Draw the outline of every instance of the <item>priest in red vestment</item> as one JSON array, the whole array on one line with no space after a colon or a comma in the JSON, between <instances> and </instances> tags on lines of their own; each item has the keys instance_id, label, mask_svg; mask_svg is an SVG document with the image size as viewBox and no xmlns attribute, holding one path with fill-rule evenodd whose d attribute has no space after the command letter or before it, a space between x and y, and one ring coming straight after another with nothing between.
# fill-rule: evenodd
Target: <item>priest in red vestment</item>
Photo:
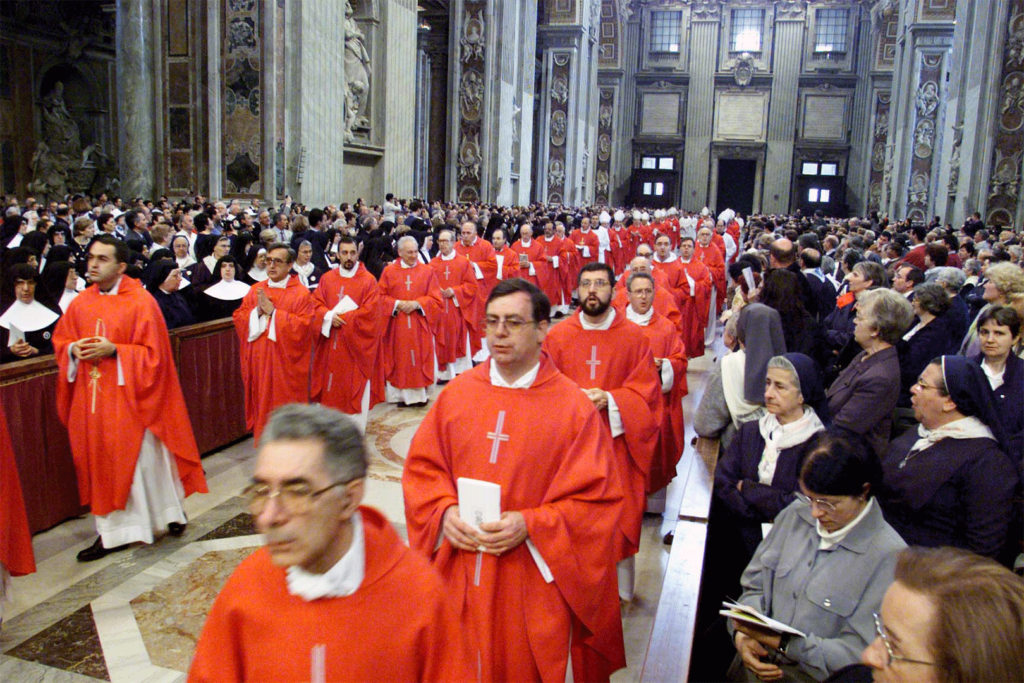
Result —
<instances>
[{"instance_id":1,"label":"priest in red vestment","mask_svg":"<svg viewBox=\"0 0 1024 683\"><path fill-rule=\"evenodd\" d=\"M705 345L712 343L714 339L718 313L721 309L726 296L726 271L724 255L724 242L720 248L712 242L713 236L719 236L714 234L710 224L706 222L704 227L699 230L694 252L695 258L703 263L711 273L714 285L714 290L710 298L710 302L705 337Z\"/></svg>"},{"instance_id":2,"label":"priest in red vestment","mask_svg":"<svg viewBox=\"0 0 1024 683\"><path fill-rule=\"evenodd\" d=\"M549 326L549 304L542 292L521 278L499 283L486 307L490 360L457 378L441 393L412 440L402 479L410 545L434 561L471 643L470 663L482 681L604 681L625 663L614 562L619 549L616 536L623 494L616 476L612 443L591 401L540 350ZM498 520L475 523L473 489L492 492ZM536 419L558 405L558 420ZM571 650L572 676L567 677Z\"/></svg>"},{"instance_id":3,"label":"priest in red vestment","mask_svg":"<svg viewBox=\"0 0 1024 683\"><path fill-rule=\"evenodd\" d=\"M383 344L383 361L386 384L386 398L389 403L410 406L426 405L427 399L426 389L434 383L434 336L439 323L443 305L440 287L433 268L418 261L418 246L414 237L406 235L398 239L397 250L400 258L385 268L379 281L382 298L382 315L386 316L387 322Z\"/></svg>"},{"instance_id":4,"label":"priest in red vestment","mask_svg":"<svg viewBox=\"0 0 1024 683\"><path fill-rule=\"evenodd\" d=\"M257 446L264 425L274 409L288 403L303 403L309 400L310 365L312 349L313 323L316 313L312 297L297 275L290 274L296 252L282 242L269 247L266 260L268 279L253 285L240 306L232 315L241 346L241 366L246 398L245 404L247 427L252 429Z\"/></svg>"},{"instance_id":5,"label":"priest in red vestment","mask_svg":"<svg viewBox=\"0 0 1024 683\"><path fill-rule=\"evenodd\" d=\"M543 261L535 264L535 269L537 273L537 285L549 299L554 314L567 314L572 300L563 297L562 274L568 267L563 254L563 239L555 234L555 224L549 219L545 219L543 223L544 234L538 241L543 251Z\"/></svg>"},{"instance_id":6,"label":"priest in red vestment","mask_svg":"<svg viewBox=\"0 0 1024 683\"><path fill-rule=\"evenodd\" d=\"M540 286L538 278L538 269L545 260L545 251L541 243L533 239L533 225L527 222L520 227L520 239L511 245L511 249L516 253L520 268L519 276L535 285Z\"/></svg>"},{"instance_id":7,"label":"priest in red vestment","mask_svg":"<svg viewBox=\"0 0 1024 683\"><path fill-rule=\"evenodd\" d=\"M422 556L405 546L387 519L374 508L361 506L368 459L360 432L351 420L336 411L317 405L288 405L276 411L268 422L256 461L252 484L245 491L251 513L266 545L240 564L215 600L200 637L188 678L191 683L379 681L383 683L476 680L476 668L468 668L463 627L454 619L441 580Z\"/></svg>"},{"instance_id":8,"label":"priest in red vestment","mask_svg":"<svg viewBox=\"0 0 1024 683\"><path fill-rule=\"evenodd\" d=\"M155 531L181 535L187 522L183 506L185 496L208 490L177 374L164 318L156 302L138 281L124 275L129 254L126 243L108 234L96 237L89 247L88 266L91 285L74 299L58 323L53 338L57 367L57 409L61 420L68 428L82 505L90 505L100 538L77 556L80 562L94 561L136 542L153 543Z\"/></svg>"},{"instance_id":9,"label":"priest in red vestment","mask_svg":"<svg viewBox=\"0 0 1024 683\"><path fill-rule=\"evenodd\" d=\"M611 307L613 275L607 264L590 264L580 272L579 290L580 306L576 313L552 329L543 345L556 367L581 387L600 412L603 423L614 440L616 475L625 495L620 527L621 533L619 591L623 599L630 600L633 594L634 570L633 556L638 552L647 480L662 419L663 408L659 382L649 344L638 328Z\"/></svg>"},{"instance_id":10,"label":"priest in red vestment","mask_svg":"<svg viewBox=\"0 0 1024 683\"><path fill-rule=\"evenodd\" d=\"M565 225L560 222L555 222L555 236L561 239L560 252L560 286L561 290L559 300L563 303L560 307L556 305L553 310L557 313L568 314L572 306L572 298L578 278L578 273L581 266L581 257L575 242L567 237Z\"/></svg>"},{"instance_id":11,"label":"priest in red vestment","mask_svg":"<svg viewBox=\"0 0 1024 683\"><path fill-rule=\"evenodd\" d=\"M625 215L621 210L617 210L613 216L613 222L609 234L609 240L611 249L612 263L614 269L617 276L623 273L628 262L633 252L633 249L628 238L628 234L623 225Z\"/></svg>"},{"instance_id":12,"label":"priest in red vestment","mask_svg":"<svg viewBox=\"0 0 1024 683\"><path fill-rule=\"evenodd\" d=\"M677 336L681 339L684 331L682 314L675 302L675 294L666 288L659 278L665 278L657 271L652 271L651 261L639 255L631 261L629 267L623 277L616 283L613 304L615 308L624 314L629 304L629 297L626 285L629 275L636 273L644 273L652 276L655 284L654 310L668 320L669 324L675 328Z\"/></svg>"},{"instance_id":13,"label":"priest in red vestment","mask_svg":"<svg viewBox=\"0 0 1024 683\"><path fill-rule=\"evenodd\" d=\"M473 266L469 259L457 253L454 247L455 239L453 231L441 230L437 239L439 251L430 264L438 280L443 300L435 340L437 378L438 382L446 382L472 368L472 354L470 350L470 329L478 325L469 319L477 309L478 284Z\"/></svg>"},{"instance_id":14,"label":"priest in red vestment","mask_svg":"<svg viewBox=\"0 0 1024 683\"><path fill-rule=\"evenodd\" d=\"M32 544L17 466L6 418L4 411L0 407L0 624L3 620L4 604L13 597L7 590L9 576L22 576L34 573L36 569Z\"/></svg>"},{"instance_id":15,"label":"priest in red vestment","mask_svg":"<svg viewBox=\"0 0 1024 683\"><path fill-rule=\"evenodd\" d=\"M576 248L579 258L580 268L588 264L598 262L599 256L600 241L597 233L591 230L590 222L590 218L584 216L581 220L580 229L572 231L569 236Z\"/></svg>"},{"instance_id":16,"label":"priest in red vestment","mask_svg":"<svg viewBox=\"0 0 1024 683\"><path fill-rule=\"evenodd\" d=\"M688 358L696 358L704 355L705 345L705 333L709 320L710 300L715 289L711 273L699 259L694 258L695 239L684 235L680 240L680 262L683 272L680 290L682 295L682 311L684 333L683 342Z\"/></svg>"},{"instance_id":17,"label":"priest in red vestment","mask_svg":"<svg viewBox=\"0 0 1024 683\"><path fill-rule=\"evenodd\" d=\"M460 227L460 241L455 246L457 253L466 257L474 264L475 275L478 281L478 294L474 301L474 309L470 319L471 323L471 348L475 360L482 360L486 358L486 352L482 344L484 334L479 322L484 315L484 304L489 293L498 281L497 276L498 265L493 245L480 237L476 221L467 221Z\"/></svg>"},{"instance_id":18,"label":"priest in red vestment","mask_svg":"<svg viewBox=\"0 0 1024 683\"><path fill-rule=\"evenodd\" d=\"M350 416L364 433L369 410L383 399L384 385L380 354L381 339L383 334L383 319L380 313L380 295L376 279L358 260L357 245L352 237L345 235L338 241L339 268L327 271L312 296L316 312L313 321L316 342L311 381L311 399Z\"/></svg>"},{"instance_id":19,"label":"priest in red vestment","mask_svg":"<svg viewBox=\"0 0 1024 683\"><path fill-rule=\"evenodd\" d=\"M629 305L625 312L628 320L640 326L649 343L660 376L664 413L656 449L648 479L647 488L648 495L647 512L660 514L665 511L667 486L674 477L685 445L685 434L681 401L687 394L686 372L688 364L683 346L677 331L671 323L656 312L655 307L658 295L652 276L638 272L630 276L627 285L629 296Z\"/></svg>"},{"instance_id":20,"label":"priest in red vestment","mask_svg":"<svg viewBox=\"0 0 1024 683\"><path fill-rule=\"evenodd\" d=\"M495 257L498 265L496 277L498 281L520 277L520 268L518 254L512 250L508 242L508 238L504 228L498 228L492 232L490 240L495 251Z\"/></svg>"}]
</instances>

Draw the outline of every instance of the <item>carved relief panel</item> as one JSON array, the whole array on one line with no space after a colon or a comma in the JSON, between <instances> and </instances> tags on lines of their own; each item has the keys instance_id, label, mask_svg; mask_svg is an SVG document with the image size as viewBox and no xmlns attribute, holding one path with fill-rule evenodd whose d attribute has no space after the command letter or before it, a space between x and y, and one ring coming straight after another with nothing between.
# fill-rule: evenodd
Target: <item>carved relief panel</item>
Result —
<instances>
[{"instance_id":1,"label":"carved relief panel","mask_svg":"<svg viewBox=\"0 0 1024 683\"><path fill-rule=\"evenodd\" d=\"M227 0L224 5L222 19L223 60L222 67L224 88L222 129L224 188L225 195L259 196L262 191L262 158L263 118L261 112L261 97L264 76L261 56L263 46L260 4L257 0Z\"/></svg>"},{"instance_id":2,"label":"carved relief panel","mask_svg":"<svg viewBox=\"0 0 1024 683\"><path fill-rule=\"evenodd\" d=\"M1003 57L996 128L993 141L994 153L988 190L987 221L991 224L1012 225L1019 208L1021 157L1024 152L1024 0L1012 0Z\"/></svg>"},{"instance_id":3,"label":"carved relief panel","mask_svg":"<svg viewBox=\"0 0 1024 683\"><path fill-rule=\"evenodd\" d=\"M458 105L459 133L457 155L456 194L459 202L479 202L482 182L483 149L481 139L486 99L486 27L485 23L486 1L467 0L464 4L461 32L458 43L458 52L461 69L457 99Z\"/></svg>"},{"instance_id":4,"label":"carved relief panel","mask_svg":"<svg viewBox=\"0 0 1024 683\"><path fill-rule=\"evenodd\" d=\"M614 88L602 88L599 97L598 131L596 177L596 203L600 205L606 205L610 203L610 184L612 168L612 158L614 123L614 115L616 103Z\"/></svg>"},{"instance_id":5,"label":"carved relief panel","mask_svg":"<svg viewBox=\"0 0 1024 683\"><path fill-rule=\"evenodd\" d=\"M550 116L548 142L547 204L561 204L565 196L566 186L569 98L569 87L571 72L571 52L553 52L551 64L551 84L548 95Z\"/></svg>"},{"instance_id":6,"label":"carved relief panel","mask_svg":"<svg viewBox=\"0 0 1024 683\"><path fill-rule=\"evenodd\" d=\"M885 175L888 151L888 139L890 124L890 113L891 91L881 90L875 93L874 122L872 133L872 145L870 162L868 202L868 210L880 210L883 195L885 188Z\"/></svg>"},{"instance_id":7,"label":"carved relief panel","mask_svg":"<svg viewBox=\"0 0 1024 683\"><path fill-rule=\"evenodd\" d=\"M912 220L925 221L928 215L934 163L934 153L936 146L935 136L940 104L940 84L943 80L943 54L930 54L926 53L921 55L918 85L914 98L914 124L910 144L911 169L907 203L907 216Z\"/></svg>"}]
</instances>

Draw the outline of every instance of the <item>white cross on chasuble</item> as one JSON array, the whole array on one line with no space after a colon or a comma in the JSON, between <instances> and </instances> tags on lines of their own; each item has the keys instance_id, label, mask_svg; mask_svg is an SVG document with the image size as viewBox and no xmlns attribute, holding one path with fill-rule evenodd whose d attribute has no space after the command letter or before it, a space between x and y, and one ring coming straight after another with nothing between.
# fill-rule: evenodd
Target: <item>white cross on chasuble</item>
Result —
<instances>
[{"instance_id":1,"label":"white cross on chasuble","mask_svg":"<svg viewBox=\"0 0 1024 683\"><path fill-rule=\"evenodd\" d=\"M602 363L602 362L597 359L597 349L595 344L592 348L592 352L591 359L584 362L590 367L590 379L595 381L596 377L596 367Z\"/></svg>"},{"instance_id":2,"label":"white cross on chasuble","mask_svg":"<svg viewBox=\"0 0 1024 683\"><path fill-rule=\"evenodd\" d=\"M506 413L507 412L503 410L498 413L496 425L494 431L487 432L486 438L493 441L491 449L489 463L496 464L501 442L507 442L511 439L508 434L502 434Z\"/></svg>"},{"instance_id":3,"label":"white cross on chasuble","mask_svg":"<svg viewBox=\"0 0 1024 683\"><path fill-rule=\"evenodd\" d=\"M444 272L445 277L446 281L451 278L450 277L450 271L449 266L446 265Z\"/></svg>"},{"instance_id":4,"label":"white cross on chasuble","mask_svg":"<svg viewBox=\"0 0 1024 683\"><path fill-rule=\"evenodd\" d=\"M411 280L411 276L407 275L406 281L405 282L407 289L407 291L411 291L411 284L412 284Z\"/></svg>"}]
</instances>

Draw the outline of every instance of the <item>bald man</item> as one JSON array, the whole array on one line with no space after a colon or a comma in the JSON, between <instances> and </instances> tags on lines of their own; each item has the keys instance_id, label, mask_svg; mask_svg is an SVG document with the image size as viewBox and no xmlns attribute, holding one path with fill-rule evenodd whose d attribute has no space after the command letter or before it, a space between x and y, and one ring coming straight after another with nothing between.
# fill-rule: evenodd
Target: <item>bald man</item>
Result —
<instances>
[{"instance_id":1,"label":"bald man","mask_svg":"<svg viewBox=\"0 0 1024 683\"><path fill-rule=\"evenodd\" d=\"M798 279L801 299L807 312L815 319L819 319L820 307L813 288L797 262L797 250L792 241L786 238L779 238L774 241L769 248L770 260L770 269L784 269L794 273Z\"/></svg>"}]
</instances>

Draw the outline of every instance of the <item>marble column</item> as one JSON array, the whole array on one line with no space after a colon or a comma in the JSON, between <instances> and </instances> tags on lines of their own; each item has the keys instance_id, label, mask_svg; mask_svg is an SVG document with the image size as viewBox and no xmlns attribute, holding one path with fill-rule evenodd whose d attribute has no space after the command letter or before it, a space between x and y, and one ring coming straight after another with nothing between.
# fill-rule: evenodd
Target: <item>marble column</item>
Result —
<instances>
[{"instance_id":1,"label":"marble column","mask_svg":"<svg viewBox=\"0 0 1024 683\"><path fill-rule=\"evenodd\" d=\"M447 32L440 36L435 33L438 29L433 27L428 40L427 54L430 67L429 83L430 89L428 96L431 103L428 125L429 134L427 156L429 168L425 196L432 200L438 200L447 198L446 186L447 176L450 171L448 160L448 114L449 110L448 87L448 42Z\"/></svg>"},{"instance_id":2,"label":"marble column","mask_svg":"<svg viewBox=\"0 0 1024 683\"><path fill-rule=\"evenodd\" d=\"M690 61L690 78L687 96L686 131L680 208L684 210L699 210L708 203L708 188L710 165L710 148L713 132L714 98L714 76L717 64L717 52L720 23L716 13L702 18L694 17L691 26Z\"/></svg>"},{"instance_id":3,"label":"marble column","mask_svg":"<svg viewBox=\"0 0 1024 683\"><path fill-rule=\"evenodd\" d=\"M769 115L763 189L762 211L766 213L788 213L790 208L790 197L793 173L794 139L798 106L800 65L804 45L803 38L805 23L803 14L776 16L774 44L775 51Z\"/></svg>"},{"instance_id":4,"label":"marble column","mask_svg":"<svg viewBox=\"0 0 1024 683\"><path fill-rule=\"evenodd\" d=\"M413 186L413 194L418 197L426 197L429 162L429 125L431 110L431 71L430 58L427 53L427 39L430 31L428 27L421 25L418 30L416 65L416 98L415 121L415 174Z\"/></svg>"},{"instance_id":5,"label":"marble column","mask_svg":"<svg viewBox=\"0 0 1024 683\"><path fill-rule=\"evenodd\" d=\"M870 12L864 9L858 22L857 37L858 50L855 62L857 81L854 92L851 143L846 176L847 188L847 203L856 215L866 215L869 196L869 180L873 137L870 129L873 99L870 74L873 57L872 25Z\"/></svg>"},{"instance_id":6,"label":"marble column","mask_svg":"<svg viewBox=\"0 0 1024 683\"><path fill-rule=\"evenodd\" d=\"M154 4L147 0L116 0L116 63L118 98L119 151L121 195L127 198L134 197L152 198L156 195L157 143L155 96L154 52L156 48L153 31Z\"/></svg>"},{"instance_id":7,"label":"marble column","mask_svg":"<svg viewBox=\"0 0 1024 683\"><path fill-rule=\"evenodd\" d=\"M298 139L300 164L302 173L297 200L308 206L322 206L339 202L344 192L344 144L345 116L344 57L345 3L305 2L298 5L300 34L295 39L316 49L303 49L299 58L299 85L301 92L297 115L293 117Z\"/></svg>"},{"instance_id":8,"label":"marble column","mask_svg":"<svg viewBox=\"0 0 1024 683\"><path fill-rule=\"evenodd\" d=\"M417 33L418 20L415 0L388 0L381 25L386 37L383 68L375 67L375 77L386 78L384 93L384 144L386 149L381 168L382 173L381 202L385 193L394 193L396 197L408 197L413 191L415 140L415 116L409 103L415 98L417 42L411 38Z\"/></svg>"},{"instance_id":9,"label":"marble column","mask_svg":"<svg viewBox=\"0 0 1024 683\"><path fill-rule=\"evenodd\" d=\"M633 166L633 134L635 127L638 100L636 82L641 47L641 12L634 12L623 25L625 30L620 45L623 70L621 96L614 117L621 121L616 125L619 132L615 147L617 151L613 159L609 182L609 203L614 206L621 205L629 192Z\"/></svg>"}]
</instances>

